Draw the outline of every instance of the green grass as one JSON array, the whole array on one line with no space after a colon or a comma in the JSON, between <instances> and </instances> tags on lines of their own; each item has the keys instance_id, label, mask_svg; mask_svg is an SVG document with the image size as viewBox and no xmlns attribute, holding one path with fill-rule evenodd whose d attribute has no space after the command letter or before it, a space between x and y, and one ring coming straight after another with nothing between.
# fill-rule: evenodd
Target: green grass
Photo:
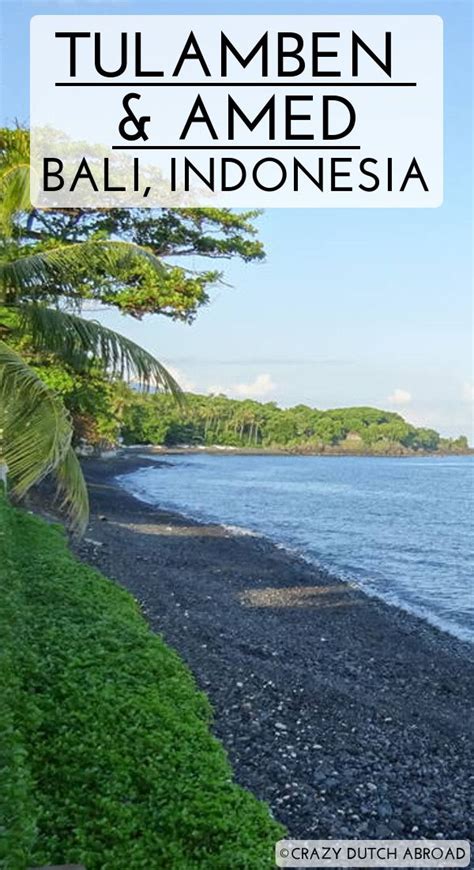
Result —
<instances>
[{"instance_id":1,"label":"green grass","mask_svg":"<svg viewBox=\"0 0 474 870\"><path fill-rule=\"evenodd\" d=\"M232 781L232 772L220 743L210 734L211 707L180 658L149 630L133 598L126 591L76 560L68 550L62 531L22 511L12 510L0 497L0 820L2 839L0 866L13 870L44 864L85 863L87 870L137 870L203 868L217 870L273 868L273 845L284 832L270 817L266 806Z\"/></svg>"}]
</instances>

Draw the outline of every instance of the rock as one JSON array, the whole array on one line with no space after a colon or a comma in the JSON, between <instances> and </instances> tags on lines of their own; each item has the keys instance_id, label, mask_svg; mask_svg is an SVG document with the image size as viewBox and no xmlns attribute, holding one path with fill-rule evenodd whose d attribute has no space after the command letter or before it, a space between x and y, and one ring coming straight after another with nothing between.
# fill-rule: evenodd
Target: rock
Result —
<instances>
[{"instance_id":1,"label":"rock","mask_svg":"<svg viewBox=\"0 0 474 870\"><path fill-rule=\"evenodd\" d=\"M96 548L102 547L103 546L103 542L99 541L89 538L84 538L84 543L88 544Z\"/></svg>"}]
</instances>

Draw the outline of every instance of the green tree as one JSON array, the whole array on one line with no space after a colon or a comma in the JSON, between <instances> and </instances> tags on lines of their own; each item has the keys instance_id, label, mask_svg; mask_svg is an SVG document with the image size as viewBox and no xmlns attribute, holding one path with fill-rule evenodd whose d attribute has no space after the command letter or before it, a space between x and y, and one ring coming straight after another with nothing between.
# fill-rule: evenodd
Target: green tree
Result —
<instances>
[{"instance_id":1,"label":"green tree","mask_svg":"<svg viewBox=\"0 0 474 870\"><path fill-rule=\"evenodd\" d=\"M169 396L161 394L137 395L129 391L129 401L125 400L123 435L127 443L152 443L170 446L181 444L217 445L243 447L282 448L290 451L313 452L336 450L345 453L358 453L366 451L375 455L400 454L416 451L436 451L465 452L468 448L466 439L462 436L456 440L443 439L433 430L415 428L396 413L373 408L345 408L323 411L302 405L282 410L273 402L263 404L252 400L236 400L222 396L186 395L186 402L181 406L175 404Z\"/></svg>"},{"instance_id":2,"label":"green tree","mask_svg":"<svg viewBox=\"0 0 474 870\"><path fill-rule=\"evenodd\" d=\"M0 223L1 227L0 292L0 474L20 497L48 473L54 472L63 498L63 504L77 528L82 531L87 521L88 509L87 493L81 470L72 446L72 421L58 392L46 384L22 356L21 349L26 337L34 351L52 354L76 371L87 372L98 358L108 375L131 375L178 393L179 389L173 378L157 360L134 343L114 332L79 316L77 296L74 311L65 309L65 302L74 299L75 289L82 279L86 262L88 274L113 275L117 281L123 268L127 275L135 264L139 270L143 264L156 276L163 274L164 268L159 258L145 248L130 242L94 239L67 244L50 240L48 244L27 244L19 228L23 219L31 228L28 187L28 137L24 131L3 130L0 144Z\"/></svg>"},{"instance_id":3,"label":"green tree","mask_svg":"<svg viewBox=\"0 0 474 870\"><path fill-rule=\"evenodd\" d=\"M424 428L417 428L415 431L412 443L418 449L428 450L429 451L437 449L440 443L440 436L435 430Z\"/></svg>"},{"instance_id":4,"label":"green tree","mask_svg":"<svg viewBox=\"0 0 474 870\"><path fill-rule=\"evenodd\" d=\"M29 204L29 137L26 130L0 130L0 465L19 497L49 472L55 471L71 516L81 528L87 519L87 494L77 459L71 446L73 434L69 410L86 431L94 425L100 436L112 438L124 416L127 399L109 380L128 377L177 395L179 387L157 359L123 336L79 316L84 306L109 305L135 317L156 313L190 322L208 298L209 288L222 278L220 271L204 269L196 272L176 264L176 258L190 256L218 259L239 256L246 262L263 258L263 246L255 237L255 211L235 213L225 209L97 210L68 209L36 210Z\"/></svg>"}]
</instances>

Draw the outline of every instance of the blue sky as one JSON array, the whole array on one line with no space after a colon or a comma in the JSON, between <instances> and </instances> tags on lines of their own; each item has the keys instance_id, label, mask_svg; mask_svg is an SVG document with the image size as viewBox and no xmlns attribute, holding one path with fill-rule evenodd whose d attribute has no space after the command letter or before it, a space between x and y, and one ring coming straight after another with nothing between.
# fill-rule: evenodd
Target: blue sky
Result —
<instances>
[{"instance_id":1,"label":"blue sky","mask_svg":"<svg viewBox=\"0 0 474 870\"><path fill-rule=\"evenodd\" d=\"M252 2L195 0L191 2L131 2L3 0L2 122L28 120L28 29L30 17L37 14L201 12L254 13L358 13L439 14L445 24L445 200L439 209L366 209L268 210L258 221L268 255L265 264L224 263L226 282L233 286L216 289L212 303L191 327L152 316L139 323L108 312L100 319L143 344L178 372L185 386L201 391L219 389L231 395L278 401L285 406L302 402L322 408L349 405L371 405L397 410L417 425L429 425L448 435L469 434L472 440L473 379L472 364L472 183L471 0L440 2L305 2Z\"/></svg>"}]
</instances>

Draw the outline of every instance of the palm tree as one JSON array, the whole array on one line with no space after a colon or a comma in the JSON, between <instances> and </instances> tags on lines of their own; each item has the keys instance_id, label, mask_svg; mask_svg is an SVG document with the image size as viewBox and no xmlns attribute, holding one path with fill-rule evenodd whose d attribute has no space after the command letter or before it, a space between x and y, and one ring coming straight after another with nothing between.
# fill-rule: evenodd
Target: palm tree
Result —
<instances>
[{"instance_id":1,"label":"palm tree","mask_svg":"<svg viewBox=\"0 0 474 870\"><path fill-rule=\"evenodd\" d=\"M33 350L51 353L77 371L85 371L92 360L100 359L108 376L139 380L143 384L165 389L177 396L180 391L176 381L155 358L129 339L93 321L80 316L81 300L71 292L78 280L84 280L84 268L87 263L87 274L109 275L117 279L122 271L146 262L154 274L163 276L166 268L153 253L135 244L108 240L86 241L73 244L60 244L33 251L15 237L13 219L20 213L32 213L29 197L29 134L22 130L3 130L0 146L0 484L21 499L35 483L51 473L55 475L62 498L62 506L76 530L82 533L88 520L88 496L82 472L72 445L73 428L71 418L60 397L44 383L19 352L22 336L27 336Z\"/></svg>"}]
</instances>

